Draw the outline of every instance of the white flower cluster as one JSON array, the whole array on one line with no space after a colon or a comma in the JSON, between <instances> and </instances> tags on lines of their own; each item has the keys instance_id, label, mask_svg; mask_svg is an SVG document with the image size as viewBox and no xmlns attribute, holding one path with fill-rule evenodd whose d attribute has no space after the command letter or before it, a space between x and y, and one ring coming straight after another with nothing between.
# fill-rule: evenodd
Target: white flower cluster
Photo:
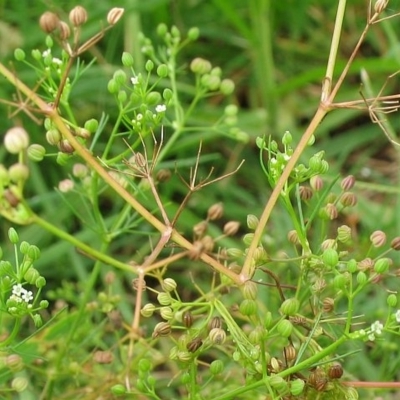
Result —
<instances>
[{"instance_id":1,"label":"white flower cluster","mask_svg":"<svg viewBox=\"0 0 400 400\"><path fill-rule=\"evenodd\" d=\"M17 284L13 286L12 293L10 297L10 300L12 300L18 303L23 303L21 302L29 303L32 299L33 301L33 295L32 291L29 291L23 288L21 284Z\"/></svg>"}]
</instances>

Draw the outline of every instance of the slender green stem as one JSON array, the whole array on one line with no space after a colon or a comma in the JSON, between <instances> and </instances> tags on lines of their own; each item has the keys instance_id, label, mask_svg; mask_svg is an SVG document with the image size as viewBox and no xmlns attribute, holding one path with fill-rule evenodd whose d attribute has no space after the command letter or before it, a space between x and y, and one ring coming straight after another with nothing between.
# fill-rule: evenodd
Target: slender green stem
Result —
<instances>
[{"instance_id":1,"label":"slender green stem","mask_svg":"<svg viewBox=\"0 0 400 400\"><path fill-rule=\"evenodd\" d=\"M76 237L69 234L58 228L54 225L41 218L35 214L31 214L32 221L46 230L50 232L56 236L70 243L80 249L87 254L100 261L106 264L129 272L136 273L135 269L131 265L121 262L117 260L112 257L106 255L102 252L96 250L80 241Z\"/></svg>"},{"instance_id":2,"label":"slender green stem","mask_svg":"<svg viewBox=\"0 0 400 400\"><path fill-rule=\"evenodd\" d=\"M325 101L329 97L333 80L333 74L339 45L343 22L346 5L347 0L340 0L338 6L334 29L327 66L322 92L321 101Z\"/></svg>"}]
</instances>

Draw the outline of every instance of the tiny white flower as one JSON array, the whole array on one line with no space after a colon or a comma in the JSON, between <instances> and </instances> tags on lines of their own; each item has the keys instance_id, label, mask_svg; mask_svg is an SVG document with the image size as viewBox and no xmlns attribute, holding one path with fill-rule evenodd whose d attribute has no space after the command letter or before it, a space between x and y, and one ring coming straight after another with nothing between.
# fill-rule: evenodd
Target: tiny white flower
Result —
<instances>
[{"instance_id":1,"label":"tiny white flower","mask_svg":"<svg viewBox=\"0 0 400 400\"><path fill-rule=\"evenodd\" d=\"M382 333L383 325L379 321L375 321L371 326L371 331L376 334L379 335Z\"/></svg>"},{"instance_id":2,"label":"tiny white flower","mask_svg":"<svg viewBox=\"0 0 400 400\"><path fill-rule=\"evenodd\" d=\"M43 59L44 58L49 55L51 54L51 50L49 49L45 50L42 54Z\"/></svg>"},{"instance_id":3,"label":"tiny white flower","mask_svg":"<svg viewBox=\"0 0 400 400\"><path fill-rule=\"evenodd\" d=\"M23 300L27 303L29 303L29 301L33 299L33 293L31 291L27 291L21 296Z\"/></svg>"},{"instance_id":4,"label":"tiny white flower","mask_svg":"<svg viewBox=\"0 0 400 400\"><path fill-rule=\"evenodd\" d=\"M371 332L368 336L368 340L373 341L375 340L375 335L372 333Z\"/></svg>"},{"instance_id":5,"label":"tiny white flower","mask_svg":"<svg viewBox=\"0 0 400 400\"><path fill-rule=\"evenodd\" d=\"M52 60L53 64L60 65L62 64L62 60L58 58L54 57L53 58Z\"/></svg>"},{"instance_id":6,"label":"tiny white flower","mask_svg":"<svg viewBox=\"0 0 400 400\"><path fill-rule=\"evenodd\" d=\"M131 77L131 80L130 78L132 84L134 85L139 83L139 80L137 76L133 77Z\"/></svg>"},{"instance_id":7,"label":"tiny white flower","mask_svg":"<svg viewBox=\"0 0 400 400\"><path fill-rule=\"evenodd\" d=\"M162 105L157 105L155 109L157 113L165 112L166 110L166 106L161 104Z\"/></svg>"},{"instance_id":8,"label":"tiny white flower","mask_svg":"<svg viewBox=\"0 0 400 400\"><path fill-rule=\"evenodd\" d=\"M289 155L285 154L283 156L285 161L289 161L291 157Z\"/></svg>"},{"instance_id":9,"label":"tiny white flower","mask_svg":"<svg viewBox=\"0 0 400 400\"><path fill-rule=\"evenodd\" d=\"M143 115L140 113L138 113L136 117L136 120L139 121L143 119Z\"/></svg>"},{"instance_id":10,"label":"tiny white flower","mask_svg":"<svg viewBox=\"0 0 400 400\"><path fill-rule=\"evenodd\" d=\"M20 284L13 285L12 292L12 294L19 297L24 293L27 291L22 287L22 284L18 283Z\"/></svg>"},{"instance_id":11,"label":"tiny white flower","mask_svg":"<svg viewBox=\"0 0 400 400\"><path fill-rule=\"evenodd\" d=\"M22 301L21 297L20 297L16 295L12 294L9 299L17 303L21 303Z\"/></svg>"},{"instance_id":12,"label":"tiny white flower","mask_svg":"<svg viewBox=\"0 0 400 400\"><path fill-rule=\"evenodd\" d=\"M400 323L400 308L399 310L397 310L396 314L395 312L395 317L397 322Z\"/></svg>"},{"instance_id":13,"label":"tiny white flower","mask_svg":"<svg viewBox=\"0 0 400 400\"><path fill-rule=\"evenodd\" d=\"M274 165L277 163L277 162L276 158L271 158L270 163Z\"/></svg>"}]
</instances>

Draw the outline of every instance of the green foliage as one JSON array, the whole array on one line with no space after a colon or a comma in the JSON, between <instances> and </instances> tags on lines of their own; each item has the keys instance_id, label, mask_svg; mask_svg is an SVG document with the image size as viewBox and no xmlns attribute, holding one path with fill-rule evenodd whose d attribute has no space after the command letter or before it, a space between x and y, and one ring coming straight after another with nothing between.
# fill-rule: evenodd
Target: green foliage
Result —
<instances>
[{"instance_id":1,"label":"green foliage","mask_svg":"<svg viewBox=\"0 0 400 400\"><path fill-rule=\"evenodd\" d=\"M87 1L76 8L66 1L51 5L1 4L0 42L0 112L4 144L0 151L0 212L4 226L0 266L1 398L14 398L17 392L33 398L134 398L225 399L292 398L309 399L374 398L379 393L377 380L397 382L399 366L396 357L400 322L396 270L399 228L397 173L380 166L387 160L397 162L398 103L396 65L400 64L397 32L392 18L400 3L379 1L368 9L363 1L351 2L343 15L332 1L213 0L208 2L122 1L117 8L110 2ZM358 380L369 381L370 389L358 393L348 382L357 387ZM331 38L331 32L341 32L341 44ZM365 34L362 48L356 41Z\"/></svg>"}]
</instances>

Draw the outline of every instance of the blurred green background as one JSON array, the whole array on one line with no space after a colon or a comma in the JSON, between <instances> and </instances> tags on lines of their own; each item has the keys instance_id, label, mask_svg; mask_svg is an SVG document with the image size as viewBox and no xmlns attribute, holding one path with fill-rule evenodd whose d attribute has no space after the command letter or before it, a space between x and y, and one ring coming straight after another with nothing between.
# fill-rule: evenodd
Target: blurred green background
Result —
<instances>
[{"instance_id":1,"label":"blurred green background","mask_svg":"<svg viewBox=\"0 0 400 400\"><path fill-rule=\"evenodd\" d=\"M200 39L185 49L179 62L187 66L194 57L202 57L223 69L223 76L231 78L237 84L233 102L240 107L239 125L251 138L247 144L239 144L230 139L214 141L208 136L204 149L217 173L233 169L243 158L247 161L235 176L197 194L190 206L190 212L180 228L184 231L203 218L208 207L219 200L225 204L225 220L240 220L244 226L248 212L259 215L271 191L259 165L259 154L254 142L257 136L270 135L278 139L289 129L297 143L318 105L335 18L337 2L329 0L200 0L94 1L0 1L0 59L14 69L19 78L31 86L35 86L36 76L13 61L13 50L19 46L28 53L34 48L45 50L45 36L38 26L38 19L44 11L51 10L66 18L70 9L77 5L83 5L90 15L83 34L88 37L97 32L111 7L125 7L124 18L85 57L87 61L96 56L97 62L78 83L71 96L77 119L99 118L104 111L112 121L116 113L115 104L107 90L107 83L116 68L120 67L121 52L126 51L133 53L137 70L142 70L145 60L140 51L139 31L156 41L156 28L159 23L176 26L184 33L194 26L200 29ZM339 110L329 114L318 129L315 147L304 152L304 160L317 150L324 150L330 164L329 181L339 173L356 175L359 205L342 223L352 223L356 230L356 243L362 250L373 230L382 229L391 237L398 235L400 230L398 171L399 152L387 139L376 123L372 124L367 112ZM360 90L367 97L380 91L389 75L400 69L400 33L396 17L372 27L337 98L338 101L361 100ZM27 191L30 205L43 216L95 246L97 239L95 233L77 221L68 208L63 206L53 189L66 175L66 170L46 162L32 167L32 176ZM34 225L18 229L23 239L39 246L43 254L38 266L54 288L64 279L86 280L90 262L77 255L68 243L58 241ZM336 77L350 55L365 25L368 12L368 2L364 0L348 1L337 65ZM10 119L11 107L0 105L0 134L16 123L22 124L30 134L33 142L43 143L44 129L22 113ZM292 228L290 220L278 207L271 221L268 234L276 251L286 248L286 233ZM199 141L184 137L169 154L169 161L194 159ZM202 104L196 116L200 122L214 121L221 113L225 104L223 99L214 98ZM0 76L0 99L19 99L13 88ZM375 379L376 370L371 359L364 358L360 379ZM164 190L163 195L179 203L185 192L173 184ZM114 250L124 255L131 251L132 238L124 237L115 245ZM389 80L383 94L399 93L400 75ZM386 116L394 131L400 138L400 119L397 112ZM391 0L387 10L387 16L400 12L400 0ZM367 89L362 86L360 74L363 69L367 72L372 86ZM3 239L11 223L1 219L0 229ZM7 164L11 158L0 147L0 162ZM190 78L182 74L180 83L184 92ZM398 365L396 360L386 360L394 372ZM110 196L110 209L121 205ZM359 307L371 307L367 301ZM5 253L11 250L5 242Z\"/></svg>"}]
</instances>

